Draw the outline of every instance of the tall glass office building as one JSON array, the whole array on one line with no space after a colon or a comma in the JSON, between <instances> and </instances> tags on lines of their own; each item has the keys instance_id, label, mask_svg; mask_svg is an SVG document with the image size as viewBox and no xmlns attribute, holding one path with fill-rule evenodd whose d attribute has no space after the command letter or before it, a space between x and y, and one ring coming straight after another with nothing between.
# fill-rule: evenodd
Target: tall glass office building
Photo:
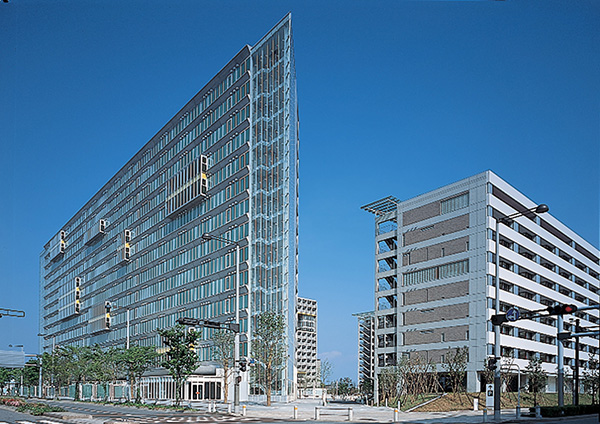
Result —
<instances>
[{"instance_id":1,"label":"tall glass office building","mask_svg":"<svg viewBox=\"0 0 600 424\"><path fill-rule=\"evenodd\" d=\"M161 346L157 330L174 326L178 317L187 316L224 322L235 320L236 245L215 240L205 241L201 236L206 232L240 243L240 294L241 356L252 357L252 324L261 311L275 311L286 316L290 360L281 375L280 395L294 395L295 308L297 295L298 219L298 122L291 18L289 14L253 47L245 46L181 110L46 243L40 257L40 331L45 335L41 347L47 351L55 345L125 345L129 329L131 343ZM208 343L199 352L201 359L211 359ZM113 306L108 319L105 307L107 300Z\"/></svg>"}]
</instances>

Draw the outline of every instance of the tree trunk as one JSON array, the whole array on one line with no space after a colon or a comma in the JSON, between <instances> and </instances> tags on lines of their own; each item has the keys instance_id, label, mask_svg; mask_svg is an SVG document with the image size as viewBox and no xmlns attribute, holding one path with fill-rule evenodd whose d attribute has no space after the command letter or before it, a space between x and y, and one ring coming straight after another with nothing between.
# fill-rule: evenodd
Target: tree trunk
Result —
<instances>
[{"instance_id":1,"label":"tree trunk","mask_svg":"<svg viewBox=\"0 0 600 424\"><path fill-rule=\"evenodd\" d=\"M180 405L181 389L181 384L182 382L180 378L175 380L175 406L179 406Z\"/></svg>"},{"instance_id":2,"label":"tree trunk","mask_svg":"<svg viewBox=\"0 0 600 424\"><path fill-rule=\"evenodd\" d=\"M267 406L271 406L271 389L272 379L271 370L268 366L266 372L266 396Z\"/></svg>"},{"instance_id":3,"label":"tree trunk","mask_svg":"<svg viewBox=\"0 0 600 424\"><path fill-rule=\"evenodd\" d=\"M228 402L228 398L229 378L230 371L228 367L224 367L224 385L223 389L224 399L224 403L226 403Z\"/></svg>"}]
</instances>

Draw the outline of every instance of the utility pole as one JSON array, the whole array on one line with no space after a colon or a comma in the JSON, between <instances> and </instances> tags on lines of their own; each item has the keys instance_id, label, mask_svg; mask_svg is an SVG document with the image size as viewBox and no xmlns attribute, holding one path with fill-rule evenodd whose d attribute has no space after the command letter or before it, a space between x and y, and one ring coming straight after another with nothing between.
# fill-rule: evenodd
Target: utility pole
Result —
<instances>
[{"instance_id":1,"label":"utility pole","mask_svg":"<svg viewBox=\"0 0 600 424\"><path fill-rule=\"evenodd\" d=\"M573 400L573 405L579 405L579 351L580 347L579 340L580 336L575 336L575 360L574 377ZM578 317L575 321L575 333L580 333L580 320Z\"/></svg>"}]
</instances>

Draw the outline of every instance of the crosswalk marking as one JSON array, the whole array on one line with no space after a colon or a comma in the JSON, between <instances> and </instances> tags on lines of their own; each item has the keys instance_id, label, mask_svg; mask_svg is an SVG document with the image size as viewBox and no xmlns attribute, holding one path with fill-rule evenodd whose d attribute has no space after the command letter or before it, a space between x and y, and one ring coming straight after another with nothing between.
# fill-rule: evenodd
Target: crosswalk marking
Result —
<instances>
[{"instance_id":1,"label":"crosswalk marking","mask_svg":"<svg viewBox=\"0 0 600 424\"><path fill-rule=\"evenodd\" d=\"M22 424L35 424L35 423L28 421L16 421L17 423Z\"/></svg>"},{"instance_id":2,"label":"crosswalk marking","mask_svg":"<svg viewBox=\"0 0 600 424\"><path fill-rule=\"evenodd\" d=\"M51 424L63 424L58 422L46 420L39 420L38 423Z\"/></svg>"}]
</instances>

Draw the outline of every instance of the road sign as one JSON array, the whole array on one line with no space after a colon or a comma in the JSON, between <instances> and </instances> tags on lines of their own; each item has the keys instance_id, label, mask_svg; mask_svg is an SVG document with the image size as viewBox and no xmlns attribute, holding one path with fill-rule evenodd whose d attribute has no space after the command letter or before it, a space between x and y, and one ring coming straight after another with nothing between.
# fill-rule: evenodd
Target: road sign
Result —
<instances>
[{"instance_id":1,"label":"road sign","mask_svg":"<svg viewBox=\"0 0 600 424\"><path fill-rule=\"evenodd\" d=\"M508 321L513 322L518 320L519 318L519 310L515 308L510 308L506 313L506 317Z\"/></svg>"},{"instance_id":2,"label":"road sign","mask_svg":"<svg viewBox=\"0 0 600 424\"><path fill-rule=\"evenodd\" d=\"M487 384L486 387L486 408L491 409L495 408L494 407L494 385L492 384Z\"/></svg>"}]
</instances>

